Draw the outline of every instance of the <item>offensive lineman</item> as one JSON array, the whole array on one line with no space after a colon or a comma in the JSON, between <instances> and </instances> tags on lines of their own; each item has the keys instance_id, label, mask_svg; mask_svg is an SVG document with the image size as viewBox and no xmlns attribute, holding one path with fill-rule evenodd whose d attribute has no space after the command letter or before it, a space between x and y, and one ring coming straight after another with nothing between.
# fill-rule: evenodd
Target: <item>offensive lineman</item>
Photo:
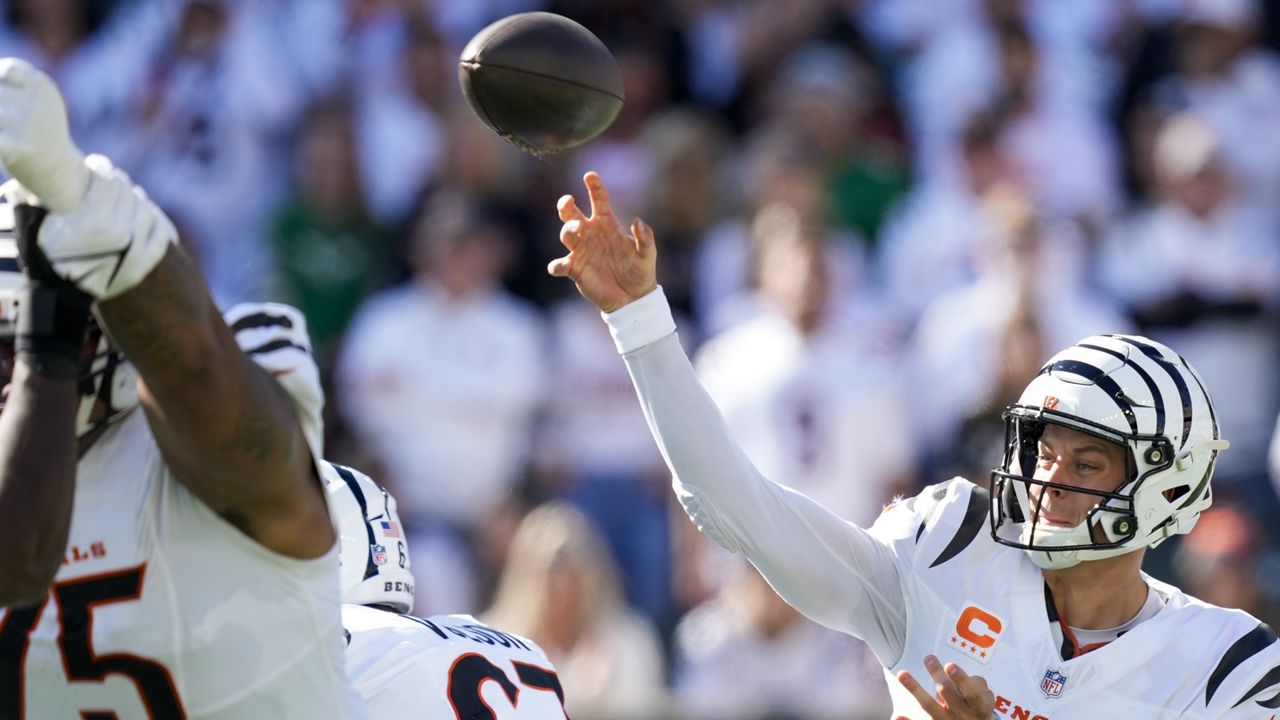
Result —
<instances>
[{"instance_id":1,"label":"offensive lineman","mask_svg":"<svg viewBox=\"0 0 1280 720\"><path fill-rule=\"evenodd\" d=\"M451 717L499 720L565 720L563 688L550 661L534 641L491 628L468 615L441 615L425 618L411 616L414 592L408 553L394 498L369 477L348 467L326 462L321 466L340 543L341 583L344 603L342 614L347 642L346 660L348 675L366 702L369 718Z\"/></svg>"},{"instance_id":2,"label":"offensive lineman","mask_svg":"<svg viewBox=\"0 0 1280 720\"><path fill-rule=\"evenodd\" d=\"M315 459L321 439L321 392L302 317L295 309L277 305L239 306L222 318L166 216L105 157L83 158L69 137L63 102L52 80L23 61L0 59L0 160L15 179L5 185L26 282L0 304L17 348L4 412L0 416L0 717L9 720L364 718L363 706L345 678L337 635L340 619L335 537ZM5 276L15 276L11 250ZM108 339L90 317L91 304Z\"/></svg>"},{"instance_id":3,"label":"offensive lineman","mask_svg":"<svg viewBox=\"0 0 1280 720\"><path fill-rule=\"evenodd\" d=\"M1280 706L1280 645L1271 629L1246 613L1210 606L1140 572L1144 549L1189 530L1211 502L1210 478L1217 452L1223 449L1210 399L1194 371L1169 348L1141 337L1095 335L1053 357L1006 413L1005 460L992 474L993 494L959 477L889 507L868 531L845 522L809 499L760 476L732 440L679 345L669 307L656 281L653 231L638 218L624 232L598 174L586 174L592 217L565 195L558 204L567 255L548 264L550 274L573 279L579 291L601 309L632 377L653 433L673 472L675 493L696 525L720 545L744 553L786 600L818 622L865 639L896 683L890 681L896 715L912 718L1019 718L1043 720L1119 718L1274 719ZM934 679L936 695L920 685L925 673Z\"/></svg>"}]
</instances>

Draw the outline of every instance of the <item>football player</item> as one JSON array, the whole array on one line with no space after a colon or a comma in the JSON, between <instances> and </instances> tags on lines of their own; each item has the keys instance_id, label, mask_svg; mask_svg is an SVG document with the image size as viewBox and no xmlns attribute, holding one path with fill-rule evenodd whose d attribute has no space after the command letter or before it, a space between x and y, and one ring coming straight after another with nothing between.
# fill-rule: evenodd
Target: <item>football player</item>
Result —
<instances>
[{"instance_id":1,"label":"football player","mask_svg":"<svg viewBox=\"0 0 1280 720\"><path fill-rule=\"evenodd\" d=\"M488 718L492 720L565 720L562 687L551 663L534 641L489 627L468 615L440 615L427 618L412 617L414 590L409 557L394 498L368 476L345 466L327 463L321 468L326 480L331 510L339 533L347 671L358 692L365 699L370 719L420 717Z\"/></svg>"},{"instance_id":2,"label":"football player","mask_svg":"<svg viewBox=\"0 0 1280 720\"><path fill-rule=\"evenodd\" d=\"M992 474L991 492L960 477L931 487L915 497L889 506L869 530L845 522L804 496L761 477L730 438L716 408L699 385L676 336L671 313L656 279L653 230L637 218L626 233L615 216L599 175L587 173L590 218L566 195L559 202L562 241L570 253L549 263L550 274L573 279L581 293L601 309L630 371L653 432L674 474L676 494L697 526L720 545L745 554L785 599L814 620L865 639L891 677L896 715L911 718L1273 718L1280 707L1280 645L1271 629L1246 613L1208 605L1140 572L1144 550L1190 530L1211 501L1211 476L1217 453L1228 446L1219 436L1213 407L1199 377L1182 358L1164 345L1133 336L1093 336L1051 358L1007 412L1004 461Z\"/></svg>"},{"instance_id":3,"label":"football player","mask_svg":"<svg viewBox=\"0 0 1280 720\"><path fill-rule=\"evenodd\" d=\"M0 59L0 160L15 179L3 186L12 233L0 263L8 294L0 306L12 353L0 431L0 718L12 719L363 718L362 705L345 677L340 646L334 640L340 621L335 538L318 469L322 396L301 314L279 305L239 306L223 318L166 216L105 157L83 158L68 136L64 104L52 80L20 60Z\"/></svg>"}]
</instances>

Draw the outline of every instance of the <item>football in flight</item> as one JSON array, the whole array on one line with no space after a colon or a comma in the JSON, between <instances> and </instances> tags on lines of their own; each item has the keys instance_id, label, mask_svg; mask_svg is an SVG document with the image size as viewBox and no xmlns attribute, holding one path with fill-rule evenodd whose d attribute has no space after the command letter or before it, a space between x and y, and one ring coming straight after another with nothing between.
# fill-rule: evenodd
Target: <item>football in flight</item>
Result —
<instances>
[{"instance_id":1,"label":"football in flight","mask_svg":"<svg viewBox=\"0 0 1280 720\"><path fill-rule=\"evenodd\" d=\"M530 12L508 16L489 25L472 38L463 50L459 63L459 78L464 95L479 118L507 141L538 156L578 146L605 131L619 114L624 98L621 74L609 49L589 30L569 18L546 12Z\"/></svg>"}]
</instances>

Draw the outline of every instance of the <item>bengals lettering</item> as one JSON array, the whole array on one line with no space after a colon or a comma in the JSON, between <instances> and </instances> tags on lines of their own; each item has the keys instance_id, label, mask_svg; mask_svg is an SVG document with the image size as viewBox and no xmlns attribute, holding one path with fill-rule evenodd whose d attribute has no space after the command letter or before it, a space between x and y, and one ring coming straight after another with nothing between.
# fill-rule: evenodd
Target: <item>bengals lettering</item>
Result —
<instances>
[{"instance_id":1,"label":"bengals lettering","mask_svg":"<svg viewBox=\"0 0 1280 720\"><path fill-rule=\"evenodd\" d=\"M1009 717L1012 720L1050 720L1047 716L1036 714L1034 710L1014 703L1006 697L997 695L995 707L995 711L1000 715Z\"/></svg>"}]
</instances>

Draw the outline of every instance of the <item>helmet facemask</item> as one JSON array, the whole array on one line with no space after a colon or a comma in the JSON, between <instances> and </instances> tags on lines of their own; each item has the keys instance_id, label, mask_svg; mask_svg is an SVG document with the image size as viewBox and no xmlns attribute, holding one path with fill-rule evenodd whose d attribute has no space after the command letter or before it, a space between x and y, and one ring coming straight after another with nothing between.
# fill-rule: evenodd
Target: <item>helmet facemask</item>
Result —
<instances>
[{"instance_id":1,"label":"helmet facemask","mask_svg":"<svg viewBox=\"0 0 1280 720\"><path fill-rule=\"evenodd\" d=\"M1058 569L1156 546L1173 535L1189 532L1201 512L1211 504L1210 478L1216 454L1228 444L1217 438L1217 428L1209 401L1193 371L1172 351L1144 338L1101 336L1088 339L1053 358L1003 416L1006 426L1003 461L991 474L990 526L995 541L1024 550L1043 569ZM1057 425L1124 448L1124 479L1111 490L1089 489L1035 477L1041 438L1049 425ZM1041 521L1040 505L1046 494L1056 491L1077 493L1097 498L1080 523L1072 528ZM1165 402L1164 391L1172 387L1179 405ZM1167 388L1158 383L1156 372L1170 379Z\"/></svg>"}]
</instances>

